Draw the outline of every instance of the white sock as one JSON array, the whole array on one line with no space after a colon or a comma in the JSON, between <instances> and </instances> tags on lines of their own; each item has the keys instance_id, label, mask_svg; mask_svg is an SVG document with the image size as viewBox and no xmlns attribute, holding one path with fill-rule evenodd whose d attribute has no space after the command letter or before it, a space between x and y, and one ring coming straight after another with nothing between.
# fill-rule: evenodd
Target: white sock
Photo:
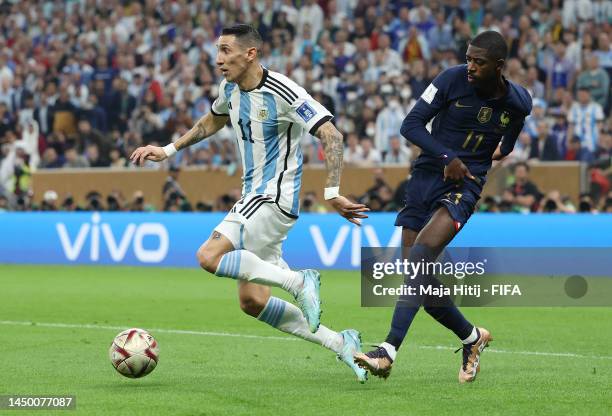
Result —
<instances>
[{"instance_id":1,"label":"white sock","mask_svg":"<svg viewBox=\"0 0 612 416\"><path fill-rule=\"evenodd\" d=\"M464 344L470 344L476 342L478 339L479 335L476 327L474 326L472 331L470 335L465 339L461 341Z\"/></svg>"},{"instance_id":2,"label":"white sock","mask_svg":"<svg viewBox=\"0 0 612 416\"><path fill-rule=\"evenodd\" d=\"M215 275L249 281L266 285L280 287L295 296L302 287L303 283L303 276L301 273L282 268L264 261L254 254L246 250L235 250L223 255L216 271Z\"/></svg>"},{"instance_id":3,"label":"white sock","mask_svg":"<svg viewBox=\"0 0 612 416\"><path fill-rule=\"evenodd\" d=\"M314 334L310 332L309 326L300 309L294 305L281 299L271 296L257 319L266 323L284 332L323 346L337 353L341 352L344 342L343 337L338 333L320 324L318 331Z\"/></svg>"},{"instance_id":4,"label":"white sock","mask_svg":"<svg viewBox=\"0 0 612 416\"><path fill-rule=\"evenodd\" d=\"M389 356L392 360L393 361L395 361L396 356L397 352L396 348L391 344L386 342L384 342L379 346L383 348L384 348Z\"/></svg>"}]
</instances>

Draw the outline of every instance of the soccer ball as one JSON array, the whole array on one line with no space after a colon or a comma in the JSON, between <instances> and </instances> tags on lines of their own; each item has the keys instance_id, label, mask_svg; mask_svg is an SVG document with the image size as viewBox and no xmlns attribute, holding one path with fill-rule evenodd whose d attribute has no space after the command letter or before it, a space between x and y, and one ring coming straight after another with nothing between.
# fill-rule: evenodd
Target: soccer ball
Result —
<instances>
[{"instance_id":1,"label":"soccer ball","mask_svg":"<svg viewBox=\"0 0 612 416\"><path fill-rule=\"evenodd\" d=\"M138 378L143 377L152 372L155 368L158 362L159 352L159 347L157 342L152 335L145 330L137 328L132 328L119 333L114 339L109 350L109 358L114 368L121 374L129 378Z\"/></svg>"}]
</instances>

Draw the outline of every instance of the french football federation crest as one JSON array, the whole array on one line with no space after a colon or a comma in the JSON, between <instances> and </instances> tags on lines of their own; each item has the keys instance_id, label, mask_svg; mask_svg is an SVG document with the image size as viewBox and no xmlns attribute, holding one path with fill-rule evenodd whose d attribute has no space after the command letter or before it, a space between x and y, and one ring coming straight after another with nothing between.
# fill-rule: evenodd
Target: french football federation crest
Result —
<instances>
[{"instance_id":1,"label":"french football federation crest","mask_svg":"<svg viewBox=\"0 0 612 416\"><path fill-rule=\"evenodd\" d=\"M258 111L258 119L264 121L262 120L266 120L268 117L268 109L266 108L260 108Z\"/></svg>"},{"instance_id":2,"label":"french football federation crest","mask_svg":"<svg viewBox=\"0 0 612 416\"><path fill-rule=\"evenodd\" d=\"M500 117L500 127L502 128L507 128L510 122L510 116L508 112L507 111L503 111Z\"/></svg>"},{"instance_id":3,"label":"french football federation crest","mask_svg":"<svg viewBox=\"0 0 612 416\"><path fill-rule=\"evenodd\" d=\"M487 123L490 119L493 111L492 108L488 107L481 107L478 114L477 119L480 123Z\"/></svg>"}]
</instances>

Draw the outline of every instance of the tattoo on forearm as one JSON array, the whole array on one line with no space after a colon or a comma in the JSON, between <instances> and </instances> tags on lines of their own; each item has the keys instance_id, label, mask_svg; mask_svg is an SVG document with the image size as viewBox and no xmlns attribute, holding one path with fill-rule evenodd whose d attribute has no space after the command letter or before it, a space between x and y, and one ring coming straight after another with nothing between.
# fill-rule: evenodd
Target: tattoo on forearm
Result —
<instances>
[{"instance_id":1,"label":"tattoo on forearm","mask_svg":"<svg viewBox=\"0 0 612 416\"><path fill-rule=\"evenodd\" d=\"M329 122L320 127L315 135L321 140L325 155L325 159L328 175L326 183L326 187L335 187L340 185L340 180L342 168L343 156L344 151L343 146L342 136L330 122Z\"/></svg>"},{"instance_id":2,"label":"tattoo on forearm","mask_svg":"<svg viewBox=\"0 0 612 416\"><path fill-rule=\"evenodd\" d=\"M202 140L208 136L204 125L204 121L202 117L181 139L176 143L177 150L190 146Z\"/></svg>"}]
</instances>

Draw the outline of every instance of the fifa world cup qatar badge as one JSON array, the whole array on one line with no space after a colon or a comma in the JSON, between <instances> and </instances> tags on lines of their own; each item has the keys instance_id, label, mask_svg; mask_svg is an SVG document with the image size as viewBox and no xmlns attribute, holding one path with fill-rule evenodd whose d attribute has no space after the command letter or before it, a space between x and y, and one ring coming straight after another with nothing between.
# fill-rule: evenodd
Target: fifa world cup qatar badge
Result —
<instances>
[{"instance_id":1,"label":"fifa world cup qatar badge","mask_svg":"<svg viewBox=\"0 0 612 416\"><path fill-rule=\"evenodd\" d=\"M297 111L298 115L306 122L310 120L316 115L316 111L306 102L305 102L299 106L296 111Z\"/></svg>"}]
</instances>

